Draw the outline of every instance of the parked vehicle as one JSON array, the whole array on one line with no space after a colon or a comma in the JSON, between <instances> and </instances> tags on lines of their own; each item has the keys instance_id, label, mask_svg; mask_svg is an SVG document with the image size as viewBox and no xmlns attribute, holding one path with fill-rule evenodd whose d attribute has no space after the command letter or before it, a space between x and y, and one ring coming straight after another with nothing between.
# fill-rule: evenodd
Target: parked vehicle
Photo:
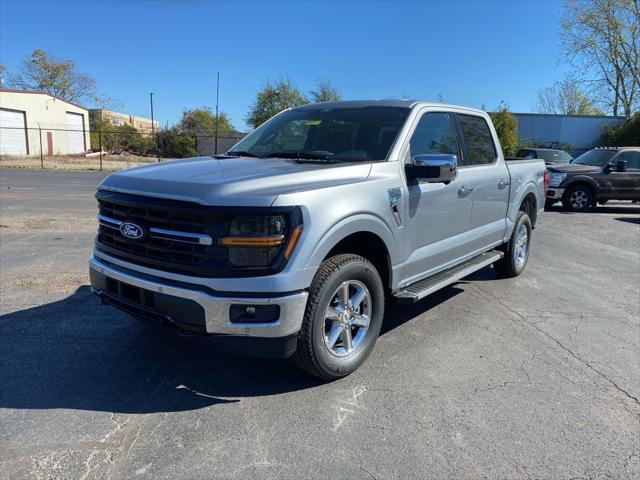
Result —
<instances>
[{"instance_id":1,"label":"parked vehicle","mask_svg":"<svg viewBox=\"0 0 640 480\"><path fill-rule=\"evenodd\" d=\"M530 148L523 148L518 151L516 155L517 158L538 159L544 160L547 165L562 163L570 163L573 158L570 154L562 150L556 149Z\"/></svg>"},{"instance_id":2,"label":"parked vehicle","mask_svg":"<svg viewBox=\"0 0 640 480\"><path fill-rule=\"evenodd\" d=\"M571 164L548 166L549 178L549 187L546 193L546 207L550 206L561 200L565 210L572 211L586 211L597 203L603 204L610 200L640 200L640 147L622 147L620 148L596 148L585 153L573 160Z\"/></svg>"},{"instance_id":3,"label":"parked vehicle","mask_svg":"<svg viewBox=\"0 0 640 480\"><path fill-rule=\"evenodd\" d=\"M307 373L326 379L343 377L361 365L376 344L388 297L410 304L490 264L504 278L519 275L527 265L532 230L544 208L545 166L541 160L506 162L489 116L478 110L407 100L337 102L302 106L281 112L240 141L227 155L173 161L129 169L109 175L98 187L99 229L90 266L91 287L103 300L135 316L211 337L227 349L256 356L290 358Z\"/></svg>"}]
</instances>

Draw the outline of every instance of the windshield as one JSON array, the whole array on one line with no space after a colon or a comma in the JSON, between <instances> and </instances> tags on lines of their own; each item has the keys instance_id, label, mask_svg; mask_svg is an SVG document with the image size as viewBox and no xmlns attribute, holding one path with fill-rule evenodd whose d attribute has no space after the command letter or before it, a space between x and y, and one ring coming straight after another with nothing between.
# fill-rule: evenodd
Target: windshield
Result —
<instances>
[{"instance_id":1,"label":"windshield","mask_svg":"<svg viewBox=\"0 0 640 480\"><path fill-rule=\"evenodd\" d=\"M573 158L567 153L563 151L559 150L539 150L538 153L538 157L544 159L545 161L557 163L569 163Z\"/></svg>"},{"instance_id":2,"label":"windshield","mask_svg":"<svg viewBox=\"0 0 640 480\"><path fill-rule=\"evenodd\" d=\"M385 160L393 143L409 112L408 108L393 107L329 108L318 105L317 108L305 108L286 111L274 117L255 130L232 148L229 154L262 157L274 157L295 158L301 160L322 159L332 161L370 161Z\"/></svg>"},{"instance_id":3,"label":"windshield","mask_svg":"<svg viewBox=\"0 0 640 480\"><path fill-rule=\"evenodd\" d=\"M602 166L605 164L615 155L616 151L614 150L591 150L575 158L572 163L593 166Z\"/></svg>"}]
</instances>

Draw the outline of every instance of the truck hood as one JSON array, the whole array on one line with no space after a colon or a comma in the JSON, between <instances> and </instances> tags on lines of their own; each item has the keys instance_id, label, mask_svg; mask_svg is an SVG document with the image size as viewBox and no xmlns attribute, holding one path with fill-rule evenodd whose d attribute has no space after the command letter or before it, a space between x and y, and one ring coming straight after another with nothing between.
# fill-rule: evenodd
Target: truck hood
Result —
<instances>
[{"instance_id":1,"label":"truck hood","mask_svg":"<svg viewBox=\"0 0 640 480\"><path fill-rule=\"evenodd\" d=\"M286 159L230 158L197 157L188 159L168 161L124 170L110 175L99 185L99 189L194 202L204 205L216 205L231 206L235 205L266 206L272 205L278 195L363 181L367 178L371 169L371 163L337 163L333 164L304 162Z\"/></svg>"},{"instance_id":2,"label":"truck hood","mask_svg":"<svg viewBox=\"0 0 640 480\"><path fill-rule=\"evenodd\" d=\"M600 167L596 167L587 165L575 164L567 163L569 164L555 164L547 166L548 171L552 172L569 173L577 173L575 174L584 173L591 173L600 171Z\"/></svg>"}]
</instances>

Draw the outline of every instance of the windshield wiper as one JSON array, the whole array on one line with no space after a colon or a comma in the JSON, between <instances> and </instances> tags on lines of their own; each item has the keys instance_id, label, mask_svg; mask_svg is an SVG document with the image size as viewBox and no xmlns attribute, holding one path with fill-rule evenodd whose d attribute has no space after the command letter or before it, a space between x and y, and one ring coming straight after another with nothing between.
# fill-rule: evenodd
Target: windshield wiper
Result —
<instances>
[{"instance_id":1,"label":"windshield wiper","mask_svg":"<svg viewBox=\"0 0 640 480\"><path fill-rule=\"evenodd\" d=\"M265 156L268 158L283 158L301 160L309 160L324 161L335 162L330 157L334 154L326 153L315 152L295 151L282 151L278 152L272 152Z\"/></svg>"},{"instance_id":2,"label":"windshield wiper","mask_svg":"<svg viewBox=\"0 0 640 480\"><path fill-rule=\"evenodd\" d=\"M248 151L240 150L236 151L231 151L227 152L227 156L239 156L257 158L262 158L261 156Z\"/></svg>"}]
</instances>

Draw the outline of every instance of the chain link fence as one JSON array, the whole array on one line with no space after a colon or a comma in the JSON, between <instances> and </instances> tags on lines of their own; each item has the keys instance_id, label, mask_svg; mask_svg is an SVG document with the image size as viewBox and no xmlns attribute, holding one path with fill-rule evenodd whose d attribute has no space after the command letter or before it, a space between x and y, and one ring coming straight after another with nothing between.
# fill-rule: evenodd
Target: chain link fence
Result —
<instances>
[{"instance_id":1,"label":"chain link fence","mask_svg":"<svg viewBox=\"0 0 640 480\"><path fill-rule=\"evenodd\" d=\"M119 129L106 131L96 130L78 130L59 128L30 128L2 126L0 130L0 167L10 167L52 169L116 171L124 168L175 159L224 153L245 136L238 133L227 135L199 134L187 134L170 131L148 132L141 132L132 128L126 131Z\"/></svg>"}]
</instances>

